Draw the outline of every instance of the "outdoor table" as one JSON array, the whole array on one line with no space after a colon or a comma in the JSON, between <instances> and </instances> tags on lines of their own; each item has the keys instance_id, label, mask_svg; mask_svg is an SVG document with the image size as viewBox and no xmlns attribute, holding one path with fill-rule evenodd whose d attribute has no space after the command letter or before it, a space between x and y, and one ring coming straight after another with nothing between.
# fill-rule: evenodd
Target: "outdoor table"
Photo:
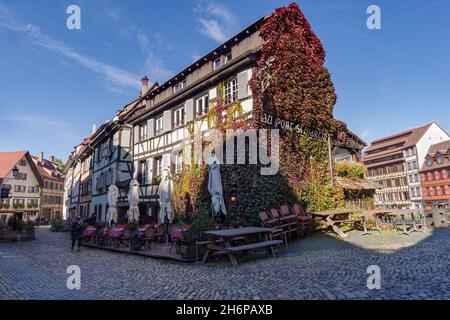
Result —
<instances>
[{"instance_id":1,"label":"outdoor table","mask_svg":"<svg viewBox=\"0 0 450 320\"><path fill-rule=\"evenodd\" d=\"M144 237L145 235L145 234L147 228L145 227L140 228L138 229L139 233L139 237Z\"/></svg>"},{"instance_id":2,"label":"outdoor table","mask_svg":"<svg viewBox=\"0 0 450 320\"><path fill-rule=\"evenodd\" d=\"M416 232L422 231L423 232L425 230L419 230L417 227L414 214L419 212L419 210L415 209L402 209L400 210L396 210L392 211L387 215L394 218L394 227L397 228L397 223L396 223L398 218L401 218L402 228L402 234L408 235L409 236L411 232L417 231ZM412 228L408 231L406 227L406 219L405 217L410 214L412 223ZM423 220L423 224L425 225L425 220Z\"/></svg>"},{"instance_id":3,"label":"outdoor table","mask_svg":"<svg viewBox=\"0 0 450 320\"><path fill-rule=\"evenodd\" d=\"M88 227L84 232L83 236L86 237L92 237L96 231L96 230L97 229L93 228Z\"/></svg>"},{"instance_id":4,"label":"outdoor table","mask_svg":"<svg viewBox=\"0 0 450 320\"><path fill-rule=\"evenodd\" d=\"M274 256L273 246L282 243L282 241L276 240L271 240L270 236L274 229L255 227L246 227L244 228L227 229L208 231L204 232L211 240L207 246L207 250L203 258L203 262L205 263L211 253L220 254L227 254L230 260L233 265L238 265L235 253L263 247L268 247L272 254ZM234 239L242 237L251 244L235 247L232 245ZM250 239L256 235L263 235L266 241L261 242L254 242Z\"/></svg>"},{"instance_id":5,"label":"outdoor table","mask_svg":"<svg viewBox=\"0 0 450 320\"><path fill-rule=\"evenodd\" d=\"M370 229L373 230L381 232L378 221L380 216L384 216L388 215L391 211L387 210L381 210L383 209L378 210L374 209L376 210L371 210L359 213L360 214L363 225L364 231L360 234L363 235L367 235L372 233L367 229L367 224L368 217L373 216L375 219L375 228Z\"/></svg>"},{"instance_id":6,"label":"outdoor table","mask_svg":"<svg viewBox=\"0 0 450 320\"><path fill-rule=\"evenodd\" d=\"M344 238L348 236L338 227L343 223L349 221L349 217L352 213L352 211L346 210L338 210L340 211L318 212L312 212L312 216L314 220L318 219L326 226L332 228L335 233Z\"/></svg>"},{"instance_id":7,"label":"outdoor table","mask_svg":"<svg viewBox=\"0 0 450 320\"><path fill-rule=\"evenodd\" d=\"M115 238L119 238L119 237L123 236L124 230L124 228L114 228L112 229L111 230L111 237Z\"/></svg>"}]
</instances>

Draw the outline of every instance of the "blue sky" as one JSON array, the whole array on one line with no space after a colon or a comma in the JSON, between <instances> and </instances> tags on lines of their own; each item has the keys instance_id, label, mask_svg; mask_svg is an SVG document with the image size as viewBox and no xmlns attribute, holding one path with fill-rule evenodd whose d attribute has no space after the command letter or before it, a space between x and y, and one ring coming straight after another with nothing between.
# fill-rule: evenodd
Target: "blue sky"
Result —
<instances>
[{"instance_id":1,"label":"blue sky","mask_svg":"<svg viewBox=\"0 0 450 320\"><path fill-rule=\"evenodd\" d=\"M138 95L140 78L146 74L153 80L163 81L218 45L222 41L276 8L291 2L282 0L181 0L155 1L83 0L79 1L33 0L0 1L0 151L29 149L32 155L44 151L47 156L52 154L65 160L77 143L90 134L92 123L99 125L114 116L115 112ZM436 120L445 130L450 130L450 82L448 78L450 71L450 23L448 19L450 1L442 0L369 1L361 0L304 0L298 2L327 51L326 64L331 73L338 97L335 112L336 117L346 122L351 130L369 142L378 137ZM366 26L367 8L371 4L379 4L382 14L382 30L368 30ZM67 30L66 25L66 7L75 3L81 7L81 30Z\"/></svg>"}]
</instances>

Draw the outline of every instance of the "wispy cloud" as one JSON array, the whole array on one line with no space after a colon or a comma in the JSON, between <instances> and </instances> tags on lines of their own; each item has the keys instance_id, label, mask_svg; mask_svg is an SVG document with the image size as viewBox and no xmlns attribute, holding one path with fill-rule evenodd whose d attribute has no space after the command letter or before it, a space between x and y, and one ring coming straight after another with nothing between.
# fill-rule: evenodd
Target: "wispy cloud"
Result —
<instances>
[{"instance_id":1,"label":"wispy cloud","mask_svg":"<svg viewBox=\"0 0 450 320\"><path fill-rule=\"evenodd\" d=\"M219 43L226 41L239 27L237 16L228 8L224 5L216 2L210 2L204 8L204 3L199 3L194 7L194 11L197 15L197 20L200 25L199 28L199 32Z\"/></svg>"},{"instance_id":2,"label":"wispy cloud","mask_svg":"<svg viewBox=\"0 0 450 320\"><path fill-rule=\"evenodd\" d=\"M35 116L30 116L24 115L26 116L18 116L14 117L0 118L0 121L12 122L25 123L30 125L31 124L44 127L62 128L65 127L67 128L70 124L68 122L55 119L41 117Z\"/></svg>"},{"instance_id":3,"label":"wispy cloud","mask_svg":"<svg viewBox=\"0 0 450 320\"><path fill-rule=\"evenodd\" d=\"M80 53L73 48L43 33L38 26L30 24L22 24L11 18L11 11L7 8L0 5L0 30L12 32L25 36L32 45L45 49L58 54L77 63L83 67L102 76L103 80L110 85L117 86L122 88L129 87L138 88L140 84L138 76L121 69L95 59Z\"/></svg>"},{"instance_id":4,"label":"wispy cloud","mask_svg":"<svg viewBox=\"0 0 450 320\"><path fill-rule=\"evenodd\" d=\"M153 81L159 81L161 82L168 79L174 73L167 67L162 55L162 51L171 51L173 47L162 35L156 32L150 33L144 28L138 25L133 21L126 18L126 16L117 15L114 24L110 25L111 30L114 30L121 37L130 41L136 42L143 56L143 66L141 70L141 76L146 75ZM111 12L121 12L123 9L117 8L115 9L111 9ZM110 23L110 21L105 21L105 23Z\"/></svg>"}]
</instances>

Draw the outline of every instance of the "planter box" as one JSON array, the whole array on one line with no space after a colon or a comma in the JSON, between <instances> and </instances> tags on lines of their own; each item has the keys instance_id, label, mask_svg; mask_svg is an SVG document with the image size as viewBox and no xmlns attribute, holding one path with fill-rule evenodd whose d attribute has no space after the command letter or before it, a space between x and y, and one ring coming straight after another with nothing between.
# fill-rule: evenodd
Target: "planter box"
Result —
<instances>
[{"instance_id":1,"label":"planter box","mask_svg":"<svg viewBox=\"0 0 450 320\"><path fill-rule=\"evenodd\" d=\"M196 250L195 246L191 246L181 245L180 248L180 255L183 259L188 260L195 260L196 256Z\"/></svg>"},{"instance_id":2,"label":"planter box","mask_svg":"<svg viewBox=\"0 0 450 320\"><path fill-rule=\"evenodd\" d=\"M35 240L35 234L34 229L32 230L24 230L20 232L9 230L4 230L0 231L0 240L13 242L16 241L28 241Z\"/></svg>"}]
</instances>

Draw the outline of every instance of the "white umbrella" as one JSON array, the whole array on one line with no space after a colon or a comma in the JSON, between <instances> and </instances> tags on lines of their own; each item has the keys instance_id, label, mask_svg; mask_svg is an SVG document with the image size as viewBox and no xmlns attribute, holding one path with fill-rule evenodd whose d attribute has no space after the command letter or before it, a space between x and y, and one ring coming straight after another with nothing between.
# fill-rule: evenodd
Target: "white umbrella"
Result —
<instances>
[{"instance_id":1,"label":"white umbrella","mask_svg":"<svg viewBox=\"0 0 450 320\"><path fill-rule=\"evenodd\" d=\"M173 218L173 213L171 201L172 191L173 187L171 177L168 171L168 169L164 169L162 175L161 183L160 183L158 191L160 207L159 220L160 224L165 222L166 215L170 223Z\"/></svg>"},{"instance_id":2,"label":"white umbrella","mask_svg":"<svg viewBox=\"0 0 450 320\"><path fill-rule=\"evenodd\" d=\"M130 189L128 195L129 209L127 212L129 222L133 220L138 221L139 219L139 206L138 208L139 200L139 190L140 186L137 180L133 179L130 183Z\"/></svg>"},{"instance_id":3,"label":"white umbrella","mask_svg":"<svg viewBox=\"0 0 450 320\"><path fill-rule=\"evenodd\" d=\"M117 222L117 199L119 194L119 190L116 185L111 185L108 190L108 203L109 205L106 217L107 217L107 221L108 225L110 224L113 219L116 224Z\"/></svg>"},{"instance_id":4,"label":"white umbrella","mask_svg":"<svg viewBox=\"0 0 450 320\"><path fill-rule=\"evenodd\" d=\"M225 203L223 197L223 192L220 172L219 161L216 155L211 155L208 159L209 178L208 183L208 190L211 195L211 200L213 212L216 216L221 214L227 215Z\"/></svg>"}]
</instances>

